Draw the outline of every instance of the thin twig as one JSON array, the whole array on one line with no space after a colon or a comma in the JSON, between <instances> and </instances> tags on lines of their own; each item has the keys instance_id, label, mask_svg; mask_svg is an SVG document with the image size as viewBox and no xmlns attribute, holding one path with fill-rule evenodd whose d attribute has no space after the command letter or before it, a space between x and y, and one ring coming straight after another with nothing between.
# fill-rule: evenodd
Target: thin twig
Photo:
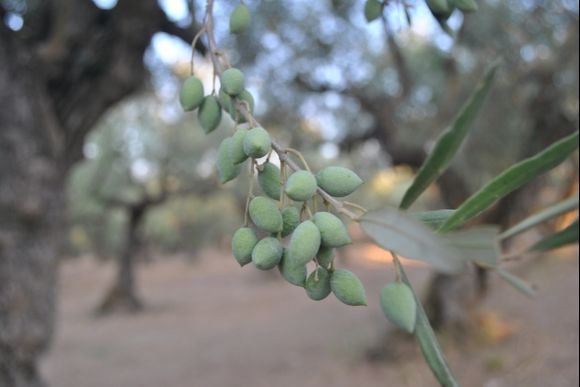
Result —
<instances>
[{"instance_id":1,"label":"thin twig","mask_svg":"<svg viewBox=\"0 0 580 387\"><path fill-rule=\"evenodd\" d=\"M206 15L206 32L208 39L209 55L214 68L214 72L219 76L223 71L223 67L218 57L218 50L213 27L214 22L213 17L213 0L207 0ZM342 202L336 199L318 186L317 193L339 213L343 214L351 219L356 219L357 215L345 207ZM303 170L284 152L284 147L279 145L276 141L272 140L272 148L277 154L281 162L284 162L290 168L295 171ZM241 114L245 117L248 122L253 122L257 126L262 126L243 105L237 104L237 108Z\"/></svg>"},{"instance_id":2,"label":"thin twig","mask_svg":"<svg viewBox=\"0 0 580 387\"><path fill-rule=\"evenodd\" d=\"M301 152L293 148L285 148L285 152L288 153L290 153L296 156L301 162L304 168L309 172L311 172L311 170L309 166Z\"/></svg>"}]
</instances>

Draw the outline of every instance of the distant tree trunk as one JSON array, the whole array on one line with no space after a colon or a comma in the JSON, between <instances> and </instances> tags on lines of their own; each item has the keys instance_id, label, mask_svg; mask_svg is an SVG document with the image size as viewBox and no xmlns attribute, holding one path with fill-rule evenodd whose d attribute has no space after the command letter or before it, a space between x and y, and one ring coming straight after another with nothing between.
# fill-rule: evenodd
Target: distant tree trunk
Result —
<instances>
[{"instance_id":1,"label":"distant tree trunk","mask_svg":"<svg viewBox=\"0 0 580 387\"><path fill-rule=\"evenodd\" d=\"M126 234L124 247L122 252L117 259L117 273L115 281L102 303L98 309L98 313L103 315L118 311L137 312L143 309L143 304L137 295L135 275L135 257L139 248L139 231L148 206L139 204L127 208L128 216L128 221L126 227Z\"/></svg>"}]
</instances>

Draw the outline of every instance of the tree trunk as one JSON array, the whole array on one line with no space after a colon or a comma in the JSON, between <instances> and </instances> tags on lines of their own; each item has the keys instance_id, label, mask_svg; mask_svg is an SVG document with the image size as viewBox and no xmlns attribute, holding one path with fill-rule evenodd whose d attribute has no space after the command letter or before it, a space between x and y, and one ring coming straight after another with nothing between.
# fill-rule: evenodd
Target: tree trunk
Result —
<instances>
[{"instance_id":1,"label":"tree trunk","mask_svg":"<svg viewBox=\"0 0 580 387\"><path fill-rule=\"evenodd\" d=\"M143 56L155 32L163 31L190 41L195 33L191 28L180 28L169 20L156 0L129 0L121 2L111 10L101 10L91 1L66 0L26 2L23 28L17 32L8 29L4 23L0 23L0 387L35 387L43 385L37 371L37 359L49 346L54 326L55 306L56 264L64 222L64 193L66 175L71 166L82 157L82 150L85 136L108 108L140 88L145 83L147 72L143 62ZM0 2L0 22L8 13L5 2ZM204 46L198 42L197 49L204 53Z\"/></svg>"},{"instance_id":2,"label":"tree trunk","mask_svg":"<svg viewBox=\"0 0 580 387\"><path fill-rule=\"evenodd\" d=\"M148 206L139 203L139 204L127 208L128 216L128 220L126 228L126 234L125 245L122 252L117 259L117 276L114 284L102 302L98 309L98 314L104 315L119 311L135 313L143 309L143 304L137 295L135 276L135 263L134 258L139 247L139 230Z\"/></svg>"},{"instance_id":3,"label":"tree trunk","mask_svg":"<svg viewBox=\"0 0 580 387\"><path fill-rule=\"evenodd\" d=\"M56 271L57 252L59 248L58 238L64 218L63 202L64 182L62 168L56 156L55 121L48 113L45 103L48 99L35 76L37 72L29 64L28 59L17 55L10 41L0 40L0 58L11 58L11 61L0 60L0 265L0 386L15 387L34 387L43 385L38 372L36 362L37 357L48 348L54 327Z\"/></svg>"}]
</instances>

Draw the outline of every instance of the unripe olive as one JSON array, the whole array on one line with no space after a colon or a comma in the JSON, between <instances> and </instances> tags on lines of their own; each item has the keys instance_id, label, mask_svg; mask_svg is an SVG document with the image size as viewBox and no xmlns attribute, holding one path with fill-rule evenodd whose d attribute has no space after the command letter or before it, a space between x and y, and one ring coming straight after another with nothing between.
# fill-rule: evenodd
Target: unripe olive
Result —
<instances>
[{"instance_id":1,"label":"unripe olive","mask_svg":"<svg viewBox=\"0 0 580 387\"><path fill-rule=\"evenodd\" d=\"M251 200L249 207L249 214L252 221L255 225L261 229L274 233L282 231L283 222L282 220L282 216L275 202L268 198L262 196L258 196Z\"/></svg>"},{"instance_id":2,"label":"unripe olive","mask_svg":"<svg viewBox=\"0 0 580 387\"><path fill-rule=\"evenodd\" d=\"M460 10L463 12L467 13L474 12L478 10L478 6L475 0L453 0L454 5Z\"/></svg>"},{"instance_id":3,"label":"unripe olive","mask_svg":"<svg viewBox=\"0 0 580 387\"><path fill-rule=\"evenodd\" d=\"M444 14L449 12L450 10L450 5L448 0L426 0L426 2L429 8L433 13L434 14Z\"/></svg>"},{"instance_id":4,"label":"unripe olive","mask_svg":"<svg viewBox=\"0 0 580 387\"><path fill-rule=\"evenodd\" d=\"M322 245L329 247L340 247L351 243L351 239L344 224L340 218L329 212L317 212L313 217L313 221L320 231L322 243Z\"/></svg>"},{"instance_id":5,"label":"unripe olive","mask_svg":"<svg viewBox=\"0 0 580 387\"><path fill-rule=\"evenodd\" d=\"M355 274L345 269L338 269L331 273L330 283L333 294L343 303L354 306L367 305L364 287L361 282Z\"/></svg>"},{"instance_id":6,"label":"unripe olive","mask_svg":"<svg viewBox=\"0 0 580 387\"><path fill-rule=\"evenodd\" d=\"M180 103L184 111L189 111L197 109L201 104L204 98L204 91L202 82L198 78L194 76L189 76L184 82L181 89L180 94Z\"/></svg>"},{"instance_id":7,"label":"unripe olive","mask_svg":"<svg viewBox=\"0 0 580 387\"><path fill-rule=\"evenodd\" d=\"M265 237L256 244L252 252L252 261L257 268L261 270L268 270L277 266L282 258L283 248L280 242L277 238L269 237Z\"/></svg>"},{"instance_id":8,"label":"unripe olive","mask_svg":"<svg viewBox=\"0 0 580 387\"><path fill-rule=\"evenodd\" d=\"M292 233L300 223L300 214L298 209L294 207L286 207L281 211L283 220L283 224L282 237L286 237Z\"/></svg>"},{"instance_id":9,"label":"unripe olive","mask_svg":"<svg viewBox=\"0 0 580 387\"><path fill-rule=\"evenodd\" d=\"M330 279L331 275L327 270L321 267L319 267L309 275L305 283L305 289L308 297L314 300L321 300L325 298L329 295L331 291L330 284Z\"/></svg>"},{"instance_id":10,"label":"unripe olive","mask_svg":"<svg viewBox=\"0 0 580 387\"><path fill-rule=\"evenodd\" d=\"M301 170L291 174L286 183L285 190L286 194L293 200L298 201L306 201L310 199L316 191L317 187L317 182L315 176L310 172L305 170Z\"/></svg>"},{"instance_id":11,"label":"unripe olive","mask_svg":"<svg viewBox=\"0 0 580 387\"><path fill-rule=\"evenodd\" d=\"M233 120L242 123L246 122L246 118L237 111L234 98L230 96L220 87L219 96L219 101L222 108L224 110L230 115ZM250 114L253 114L254 108L254 99L251 93L244 89L236 98L244 103Z\"/></svg>"},{"instance_id":12,"label":"unripe olive","mask_svg":"<svg viewBox=\"0 0 580 387\"><path fill-rule=\"evenodd\" d=\"M319 249L321 240L319 231L315 224L311 221L307 220L298 225L292 234L287 250L288 250L288 258L293 262L297 264L305 264L314 258Z\"/></svg>"},{"instance_id":13,"label":"unripe olive","mask_svg":"<svg viewBox=\"0 0 580 387\"><path fill-rule=\"evenodd\" d=\"M280 169L275 165L269 162L266 162L259 168L258 173L258 182L260 187L265 194L269 197L276 200L280 199L281 184L280 175Z\"/></svg>"},{"instance_id":14,"label":"unripe olive","mask_svg":"<svg viewBox=\"0 0 580 387\"><path fill-rule=\"evenodd\" d=\"M220 145L218 149L218 155L216 164L218 173L219 181L223 184L235 178L239 175L240 171L240 166L233 163L231 156L231 151L233 142L233 138L228 137L223 140Z\"/></svg>"},{"instance_id":15,"label":"unripe olive","mask_svg":"<svg viewBox=\"0 0 580 387\"><path fill-rule=\"evenodd\" d=\"M414 331L415 327L417 307L415 299L411 289L405 284L401 282L387 284L381 291L380 298L380 302L382 310L387 319L400 328L410 333Z\"/></svg>"},{"instance_id":16,"label":"unripe olive","mask_svg":"<svg viewBox=\"0 0 580 387\"><path fill-rule=\"evenodd\" d=\"M377 0L367 0L365 3L364 10L364 14L367 21L368 22L370 22L380 17L382 12L382 7L381 3Z\"/></svg>"},{"instance_id":17,"label":"unripe olive","mask_svg":"<svg viewBox=\"0 0 580 387\"><path fill-rule=\"evenodd\" d=\"M253 96L248 90L244 89L237 97L239 99L243 102L245 102L245 104L250 114L253 114L254 108L254 104L255 104Z\"/></svg>"},{"instance_id":18,"label":"unripe olive","mask_svg":"<svg viewBox=\"0 0 580 387\"><path fill-rule=\"evenodd\" d=\"M363 182L357 174L347 168L334 166L330 166L323 169L317 173L316 178L319 186L326 192L335 197L343 197L348 195L355 191Z\"/></svg>"},{"instance_id":19,"label":"unripe olive","mask_svg":"<svg viewBox=\"0 0 580 387\"><path fill-rule=\"evenodd\" d=\"M216 129L219 125L222 117L222 111L220 106L216 97L212 95L205 97L199 108L198 113L198 118L201 125L203 129L206 134L211 132Z\"/></svg>"},{"instance_id":20,"label":"unripe olive","mask_svg":"<svg viewBox=\"0 0 580 387\"><path fill-rule=\"evenodd\" d=\"M225 70L222 74L220 79L222 88L228 95L232 96L236 96L240 94L244 90L245 82L245 77L242 71L236 68L230 68Z\"/></svg>"},{"instance_id":21,"label":"unripe olive","mask_svg":"<svg viewBox=\"0 0 580 387\"><path fill-rule=\"evenodd\" d=\"M316 259L319 265L327 269L329 269L333 260L335 255L335 251L334 248L321 246L318 252L317 251Z\"/></svg>"},{"instance_id":22,"label":"unripe olive","mask_svg":"<svg viewBox=\"0 0 580 387\"><path fill-rule=\"evenodd\" d=\"M248 130L244 128L238 128L232 137L230 148L230 153L231 159L234 164L238 164L241 163L247 159L247 155L244 153L243 146L244 139L246 134L247 134Z\"/></svg>"},{"instance_id":23,"label":"unripe olive","mask_svg":"<svg viewBox=\"0 0 580 387\"><path fill-rule=\"evenodd\" d=\"M218 100L222 109L228 113L232 118L233 119L235 119L235 109L234 102L231 96L226 93L223 88L224 87L221 87L218 94Z\"/></svg>"},{"instance_id":24,"label":"unripe olive","mask_svg":"<svg viewBox=\"0 0 580 387\"><path fill-rule=\"evenodd\" d=\"M249 25L251 20L251 16L248 7L244 4L239 4L233 11L230 16L229 23L229 28L231 33L236 34L243 33L247 29Z\"/></svg>"},{"instance_id":25,"label":"unripe olive","mask_svg":"<svg viewBox=\"0 0 580 387\"><path fill-rule=\"evenodd\" d=\"M298 264L291 261L288 257L288 250L285 248L282 259L279 265L279 270L282 275L286 281L294 285L298 286L303 287L306 279L307 273L307 269L305 264Z\"/></svg>"},{"instance_id":26,"label":"unripe olive","mask_svg":"<svg viewBox=\"0 0 580 387\"><path fill-rule=\"evenodd\" d=\"M249 130L244 139L244 152L250 157L255 158L259 158L264 156L268 154L271 150L271 140L269 135L267 131L260 127L256 127Z\"/></svg>"},{"instance_id":27,"label":"unripe olive","mask_svg":"<svg viewBox=\"0 0 580 387\"><path fill-rule=\"evenodd\" d=\"M426 0L426 2L429 8L433 14L444 14L449 12L451 8L450 7L449 0Z\"/></svg>"},{"instance_id":28,"label":"unripe olive","mask_svg":"<svg viewBox=\"0 0 580 387\"><path fill-rule=\"evenodd\" d=\"M250 114L253 114L254 106L254 101L253 97L250 92L244 89L236 98L241 102L243 102L247 109ZM247 121L244 115L239 112L236 108L234 101L232 100L230 115L232 119L240 123L245 123Z\"/></svg>"},{"instance_id":29,"label":"unripe olive","mask_svg":"<svg viewBox=\"0 0 580 387\"><path fill-rule=\"evenodd\" d=\"M233 254L238 263L242 266L246 265L252 261L252 252L255 246L259 242L255 232L250 228L246 227L242 227L237 230L232 237L231 246Z\"/></svg>"}]
</instances>

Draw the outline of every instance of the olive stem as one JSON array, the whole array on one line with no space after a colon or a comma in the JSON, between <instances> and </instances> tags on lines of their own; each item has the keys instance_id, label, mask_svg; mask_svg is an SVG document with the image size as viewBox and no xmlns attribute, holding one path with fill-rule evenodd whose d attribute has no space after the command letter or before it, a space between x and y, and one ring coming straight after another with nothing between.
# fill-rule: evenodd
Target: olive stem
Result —
<instances>
[{"instance_id":1,"label":"olive stem","mask_svg":"<svg viewBox=\"0 0 580 387\"><path fill-rule=\"evenodd\" d=\"M395 263L395 277L396 281L399 282L401 281L401 277L400 266L402 265L397 254L395 252L391 251L390 252L391 254Z\"/></svg>"},{"instance_id":2,"label":"olive stem","mask_svg":"<svg viewBox=\"0 0 580 387\"><path fill-rule=\"evenodd\" d=\"M191 45L192 51L190 63L190 73L193 77L194 73L194 65L195 47L197 43L197 42L204 32L206 32L206 27L205 22L194 37Z\"/></svg>"},{"instance_id":3,"label":"olive stem","mask_svg":"<svg viewBox=\"0 0 580 387\"><path fill-rule=\"evenodd\" d=\"M351 202L347 201L343 201L344 206L348 206L359 210L364 214L369 211L368 210L362 206L356 203Z\"/></svg>"},{"instance_id":4,"label":"olive stem","mask_svg":"<svg viewBox=\"0 0 580 387\"><path fill-rule=\"evenodd\" d=\"M246 200L246 202L244 214L244 227L248 227L248 218L249 206L252 195L253 196L254 174L254 161L252 160L250 164L250 168L249 172L250 178L249 188Z\"/></svg>"},{"instance_id":5,"label":"olive stem","mask_svg":"<svg viewBox=\"0 0 580 387\"><path fill-rule=\"evenodd\" d=\"M311 172L311 170L308 164L302 154L297 150L293 148L286 148L283 150L287 153L291 153L296 156L300 160L304 167L308 172Z\"/></svg>"},{"instance_id":6,"label":"olive stem","mask_svg":"<svg viewBox=\"0 0 580 387\"><path fill-rule=\"evenodd\" d=\"M214 22L213 17L213 0L207 0L206 11L206 34L208 38L209 55L214 68L214 72L219 75L223 72L222 66L216 53L218 51L213 26ZM343 214L353 220L358 218L356 214L346 208L341 201L337 200L321 188L317 187L317 193L327 201L338 213ZM275 141L273 139L271 143L272 148L278 155L281 162L284 161L292 170L296 171L303 170L284 152L284 148ZM236 102L236 109L245 117L248 122L254 122L257 126L261 126L251 113L247 110L243 104Z\"/></svg>"}]
</instances>

